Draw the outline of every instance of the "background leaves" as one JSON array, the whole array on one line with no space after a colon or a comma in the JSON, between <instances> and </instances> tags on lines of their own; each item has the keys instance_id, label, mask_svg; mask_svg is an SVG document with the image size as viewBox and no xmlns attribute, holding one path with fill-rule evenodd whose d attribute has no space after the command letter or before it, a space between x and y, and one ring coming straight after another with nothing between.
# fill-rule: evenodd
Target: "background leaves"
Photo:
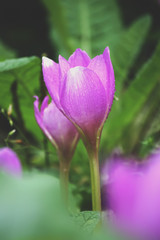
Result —
<instances>
[{"instance_id":1,"label":"background leaves","mask_svg":"<svg viewBox=\"0 0 160 240\"><path fill-rule=\"evenodd\" d=\"M80 47L88 52L91 57L102 53L105 47L109 46L116 79L116 99L113 105L112 110L106 122L102 135L100 153L100 159L103 160L117 148L124 154L133 155L138 158L148 154L151 150L159 145L159 110L160 99L159 95L160 85L160 72L159 68L160 60L160 45L156 47L152 46L152 54L148 55L149 38L158 43L159 37L157 31L157 35L153 35L154 22L151 16L147 14L143 15L137 14L128 21L125 21L124 12L121 5L122 1L114 0L80 0L76 1L70 0L41 0L42 8L46 10L46 18L48 21L48 34L53 51L48 51L47 56L55 58L60 54L67 58L76 48ZM31 56L19 58L18 51L11 48L1 41L0 46L0 104L3 114L0 114L0 121L10 124L13 121L13 125L9 129L2 126L0 130L0 142L1 146L6 144L7 137L7 144L16 150L24 163L24 155L28 167L46 171L46 167L45 161L48 157L50 164L50 169L47 169L52 175L58 176L58 161L55 150L42 134L34 118L33 105L33 96L38 95L41 101L46 93L41 74L41 62L40 57ZM77 148L72 162L70 178L71 182L74 183L73 190L75 196L83 195L82 201L77 200L80 204L82 210L91 209L89 165L86 152L81 141ZM15 133L8 137L9 131L13 129L17 129ZM13 110L8 115L8 109L11 103ZM38 47L43 36L38 35L39 42L37 41ZM22 144L17 143L18 139L22 140ZM43 54L44 49L39 55Z\"/></svg>"},{"instance_id":2,"label":"background leaves","mask_svg":"<svg viewBox=\"0 0 160 240\"><path fill-rule=\"evenodd\" d=\"M110 240L122 238L111 231L105 222L103 231L97 231L100 215L96 212L91 212L91 197L89 163L82 140L78 145L71 164L70 177L70 201L69 214L65 211L59 195L59 163L55 150L42 133L35 121L33 107L34 95L38 95L42 101L46 93L41 72L41 55L44 54L56 60L59 54L67 58L75 49L79 47L88 52L91 57L102 53L105 47L109 46L116 79L116 92L112 110L107 120L103 130L100 149L100 157L101 163L116 150L127 156L132 155L137 159L146 156L155 148L160 146L160 39L159 22L155 25L155 16L150 16L144 8L148 5L158 11L158 1L145 2L142 7L140 1L112 0L43 0L39 1L21 1L8 4L4 19L2 11L0 15L4 28L4 35L0 36L0 83L0 147L8 145L17 151L22 163L25 173L21 180L0 174L0 239L13 240L44 239L73 239ZM17 10L18 21L14 25L11 21ZM27 16L25 21L31 25L25 26L22 15ZM136 11L131 9L134 4L138 6ZM6 26L7 20L11 23L11 27ZM37 13L40 6L41 10L38 18ZM15 43L19 44L18 48L14 49ZM34 18L38 24L34 27ZM23 54L21 51L23 43ZM33 55L38 53L39 57ZM27 3L29 6L27 11Z\"/></svg>"},{"instance_id":3,"label":"background leaves","mask_svg":"<svg viewBox=\"0 0 160 240\"><path fill-rule=\"evenodd\" d=\"M9 106L9 104L13 104L13 109L14 115L18 120L22 119L20 124L24 128L26 128L32 132L37 136L40 136L40 132L35 120L34 121L33 102L33 96L39 92L40 70L41 72L40 63L40 59L36 57L25 57L23 58L7 60L0 62L0 88L4 90L0 92L1 106L2 107L7 109Z\"/></svg>"}]
</instances>

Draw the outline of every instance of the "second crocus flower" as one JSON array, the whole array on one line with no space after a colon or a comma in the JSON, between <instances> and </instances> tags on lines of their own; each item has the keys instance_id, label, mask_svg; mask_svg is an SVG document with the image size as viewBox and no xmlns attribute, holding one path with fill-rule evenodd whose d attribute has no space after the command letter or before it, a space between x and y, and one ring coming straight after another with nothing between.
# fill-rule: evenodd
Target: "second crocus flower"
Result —
<instances>
[{"instance_id":1,"label":"second crocus flower","mask_svg":"<svg viewBox=\"0 0 160 240\"><path fill-rule=\"evenodd\" d=\"M56 149L59 157L60 163L60 178L63 190L64 197L67 199L68 178L70 163L76 147L78 141L79 135L76 129L72 123L62 114L56 106L52 100L52 102L48 104L49 98L50 97L46 96L43 101L40 110L39 109L39 101L38 97L34 97L36 98L34 105L35 117L38 124L44 133Z\"/></svg>"}]
</instances>

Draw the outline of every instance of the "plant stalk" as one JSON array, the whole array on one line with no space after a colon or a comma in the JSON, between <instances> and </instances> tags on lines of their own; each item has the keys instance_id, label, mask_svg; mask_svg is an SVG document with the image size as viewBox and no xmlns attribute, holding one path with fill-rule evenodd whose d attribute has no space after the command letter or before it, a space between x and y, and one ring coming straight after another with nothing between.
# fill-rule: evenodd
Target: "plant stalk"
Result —
<instances>
[{"instance_id":1,"label":"plant stalk","mask_svg":"<svg viewBox=\"0 0 160 240\"><path fill-rule=\"evenodd\" d=\"M62 197L66 206L68 205L68 194L69 188L68 190L69 186L69 169L70 165L64 158L61 154L59 154L60 166L60 184Z\"/></svg>"},{"instance_id":2,"label":"plant stalk","mask_svg":"<svg viewBox=\"0 0 160 240\"><path fill-rule=\"evenodd\" d=\"M91 176L91 181L92 197L92 210L95 211L101 211L101 196L100 181L99 164L98 153L97 149L96 151L90 152L89 155L90 170Z\"/></svg>"}]
</instances>

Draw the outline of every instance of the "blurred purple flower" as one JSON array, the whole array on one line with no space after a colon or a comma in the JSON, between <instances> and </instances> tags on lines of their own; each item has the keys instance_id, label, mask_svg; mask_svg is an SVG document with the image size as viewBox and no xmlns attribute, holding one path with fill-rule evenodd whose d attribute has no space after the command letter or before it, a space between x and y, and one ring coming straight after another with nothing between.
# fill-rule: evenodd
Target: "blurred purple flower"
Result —
<instances>
[{"instance_id":1,"label":"blurred purple flower","mask_svg":"<svg viewBox=\"0 0 160 240\"><path fill-rule=\"evenodd\" d=\"M14 151L7 147L5 147L0 149L0 170L5 172L9 174L20 176L22 171L20 161L18 157Z\"/></svg>"},{"instance_id":2,"label":"blurred purple flower","mask_svg":"<svg viewBox=\"0 0 160 240\"><path fill-rule=\"evenodd\" d=\"M59 65L47 57L43 57L42 62L43 74L45 83L50 94L53 100L56 105L64 114L67 118L71 120L77 128L81 135L83 140L91 145L95 145L97 136L97 133L100 137L101 130L111 108L113 100L115 89L115 85L114 74L112 65L110 57L109 48L107 47L102 54L92 59L88 56L86 52L78 49L71 55L68 61L60 55L59 58Z\"/></svg>"},{"instance_id":3,"label":"blurred purple flower","mask_svg":"<svg viewBox=\"0 0 160 240\"><path fill-rule=\"evenodd\" d=\"M35 117L38 124L44 133L51 142L56 148L58 152L61 156L60 159L65 158L66 164L68 164L67 161L70 161L74 152L78 139L79 134L74 126L59 110L56 106L53 101L49 104L48 103L49 98L50 97L46 96L43 101L41 107L40 111L39 108L39 100L37 96L34 105Z\"/></svg>"},{"instance_id":4,"label":"blurred purple flower","mask_svg":"<svg viewBox=\"0 0 160 240\"><path fill-rule=\"evenodd\" d=\"M130 163L122 159L115 161L111 158L112 164L106 165L103 171L103 183L105 187L106 199L110 205L108 207L114 212L115 218L115 223L117 227L126 233L140 237L140 239L151 240L156 240L160 239L160 150L147 158L145 163L142 164Z\"/></svg>"}]
</instances>

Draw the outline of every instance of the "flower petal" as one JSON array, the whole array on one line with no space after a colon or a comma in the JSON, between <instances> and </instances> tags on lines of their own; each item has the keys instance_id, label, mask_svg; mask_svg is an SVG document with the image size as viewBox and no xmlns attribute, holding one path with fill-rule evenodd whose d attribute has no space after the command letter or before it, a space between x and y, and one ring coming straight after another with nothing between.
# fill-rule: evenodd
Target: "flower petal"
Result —
<instances>
[{"instance_id":1,"label":"flower petal","mask_svg":"<svg viewBox=\"0 0 160 240\"><path fill-rule=\"evenodd\" d=\"M72 146L75 139L76 138L78 137L78 133L75 127L62 113L56 106L53 101L52 101L44 111L43 118L43 122L45 126L48 131L59 147L60 150L63 151L65 150L66 152L67 153L69 149L72 149Z\"/></svg>"},{"instance_id":2,"label":"flower petal","mask_svg":"<svg viewBox=\"0 0 160 240\"><path fill-rule=\"evenodd\" d=\"M60 73L60 77L62 80L67 73L70 68L70 65L66 59L60 55L59 54L59 59Z\"/></svg>"},{"instance_id":3,"label":"flower petal","mask_svg":"<svg viewBox=\"0 0 160 240\"><path fill-rule=\"evenodd\" d=\"M70 65L66 59L60 55L59 56L59 62L60 72L60 77L59 75L60 79L59 91L61 92L61 90L63 83L65 77L70 68ZM59 109L61 109L60 106Z\"/></svg>"},{"instance_id":4,"label":"flower petal","mask_svg":"<svg viewBox=\"0 0 160 240\"><path fill-rule=\"evenodd\" d=\"M46 96L43 101L41 107L41 111L40 109L41 113L42 115L44 111L44 110L48 105L49 98L50 97ZM37 97L36 96L36 98L37 98Z\"/></svg>"},{"instance_id":5,"label":"flower petal","mask_svg":"<svg viewBox=\"0 0 160 240\"><path fill-rule=\"evenodd\" d=\"M115 81L114 72L110 56L110 52L108 47L106 48L105 49L103 53L103 57L105 61L108 74L107 89L107 94L109 102L109 112L110 110L113 102L115 91Z\"/></svg>"},{"instance_id":6,"label":"flower petal","mask_svg":"<svg viewBox=\"0 0 160 240\"><path fill-rule=\"evenodd\" d=\"M44 98L41 108L42 110L40 113L39 108L39 100L37 96L35 96L36 100L35 99L34 105L35 117L38 124L41 129L54 146L58 149L65 154L66 158L70 158L71 157L73 153L79 137L79 135L75 127L63 114L57 107L53 101L48 105L48 100L49 100L48 96Z\"/></svg>"},{"instance_id":7,"label":"flower petal","mask_svg":"<svg viewBox=\"0 0 160 240\"><path fill-rule=\"evenodd\" d=\"M69 61L71 67L80 66L82 66L87 67L90 61L90 58L86 52L81 50L82 49L77 48L79 49L75 49L77 50L72 54L68 60L68 63Z\"/></svg>"},{"instance_id":8,"label":"flower petal","mask_svg":"<svg viewBox=\"0 0 160 240\"><path fill-rule=\"evenodd\" d=\"M6 147L1 149L0 150L0 169L6 172L7 173L19 176L21 176L21 172L22 172L20 161L18 157L15 152L10 149L11 148Z\"/></svg>"},{"instance_id":9,"label":"flower petal","mask_svg":"<svg viewBox=\"0 0 160 240\"><path fill-rule=\"evenodd\" d=\"M41 114L39 110L39 98L36 96L33 97L37 100L34 101L34 109L35 117L37 122L40 127L41 129L43 124L42 122L42 118Z\"/></svg>"},{"instance_id":10,"label":"flower petal","mask_svg":"<svg viewBox=\"0 0 160 240\"><path fill-rule=\"evenodd\" d=\"M36 96L35 95L36 100L34 102L34 111L36 120L39 126L44 133L55 147L57 147L57 145L51 135L48 131L44 124L43 120L43 116L44 108L42 114L39 110L39 98ZM42 105L47 105L46 101L48 100L45 98L42 104ZM45 100L45 104L44 103Z\"/></svg>"},{"instance_id":11,"label":"flower petal","mask_svg":"<svg viewBox=\"0 0 160 240\"><path fill-rule=\"evenodd\" d=\"M106 101L106 95L105 90L100 80L96 74L91 70L84 67L76 67L69 70L67 76L64 81L64 83L61 94L60 93L61 104L66 115L77 125L82 129L85 134L92 139L96 134L98 129L101 125L104 120L106 109L107 108Z\"/></svg>"},{"instance_id":12,"label":"flower petal","mask_svg":"<svg viewBox=\"0 0 160 240\"><path fill-rule=\"evenodd\" d=\"M44 81L49 93L54 101L55 101L56 105L59 106L59 73L60 72L59 68L59 64L56 63L52 60L46 57L42 57L42 69L43 73Z\"/></svg>"},{"instance_id":13,"label":"flower petal","mask_svg":"<svg viewBox=\"0 0 160 240\"><path fill-rule=\"evenodd\" d=\"M109 52L109 48L107 47L102 55L97 56L91 60L91 61L88 66L88 68L94 71L99 77L102 82L104 87L106 91L107 98L108 112L109 113L111 106L113 102L114 95L115 89L115 82L113 69L112 64L110 58Z\"/></svg>"}]
</instances>

